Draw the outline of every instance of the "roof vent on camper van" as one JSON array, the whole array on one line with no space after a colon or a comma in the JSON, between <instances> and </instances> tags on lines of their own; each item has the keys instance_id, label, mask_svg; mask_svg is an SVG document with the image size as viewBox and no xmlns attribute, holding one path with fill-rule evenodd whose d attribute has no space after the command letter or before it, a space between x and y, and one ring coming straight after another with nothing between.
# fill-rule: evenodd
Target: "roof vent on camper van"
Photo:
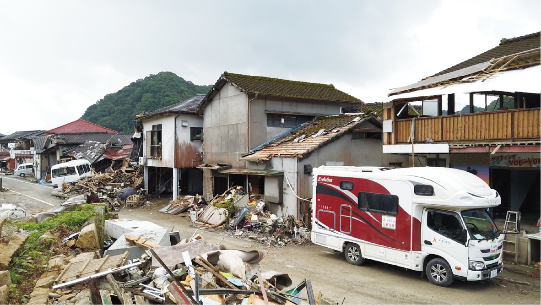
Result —
<instances>
[{"instance_id":1,"label":"roof vent on camper van","mask_svg":"<svg viewBox=\"0 0 541 305\"><path fill-rule=\"evenodd\" d=\"M434 194L434 190L432 185L428 185L416 184L418 185L414 185L414 192L416 195L423 196L433 196Z\"/></svg>"}]
</instances>

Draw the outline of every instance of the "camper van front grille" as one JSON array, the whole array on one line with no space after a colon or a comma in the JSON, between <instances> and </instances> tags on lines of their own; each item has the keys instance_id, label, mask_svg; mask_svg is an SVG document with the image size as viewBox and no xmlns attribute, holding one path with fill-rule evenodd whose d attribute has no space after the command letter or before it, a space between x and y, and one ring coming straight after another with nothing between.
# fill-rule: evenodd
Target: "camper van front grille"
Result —
<instances>
[{"instance_id":1,"label":"camper van front grille","mask_svg":"<svg viewBox=\"0 0 541 305\"><path fill-rule=\"evenodd\" d=\"M486 269L490 269L495 267L498 266L499 263L497 262L494 263L486 265Z\"/></svg>"},{"instance_id":2,"label":"camper van front grille","mask_svg":"<svg viewBox=\"0 0 541 305\"><path fill-rule=\"evenodd\" d=\"M496 260L495 259L499 258L500 254L498 253L497 255L488 257L484 257L482 258L486 261Z\"/></svg>"}]
</instances>

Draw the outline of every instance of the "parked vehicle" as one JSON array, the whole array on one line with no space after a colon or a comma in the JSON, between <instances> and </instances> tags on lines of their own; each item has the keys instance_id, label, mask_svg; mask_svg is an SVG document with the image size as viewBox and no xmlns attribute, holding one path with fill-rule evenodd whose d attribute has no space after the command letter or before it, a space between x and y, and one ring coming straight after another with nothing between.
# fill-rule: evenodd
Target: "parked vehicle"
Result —
<instances>
[{"instance_id":1,"label":"parked vehicle","mask_svg":"<svg viewBox=\"0 0 541 305\"><path fill-rule=\"evenodd\" d=\"M396 169L369 167L334 167L322 166L313 170L312 228L311 239L315 243L344 253L347 261L355 265L361 265L369 259L423 272L434 285L449 286L455 279L473 281L496 277L503 269L502 257L503 237L485 209L501 204L501 197L480 178L465 171L448 168L410 168Z\"/></svg>"},{"instance_id":2,"label":"parked vehicle","mask_svg":"<svg viewBox=\"0 0 541 305\"><path fill-rule=\"evenodd\" d=\"M63 182L75 182L82 177L89 176L94 176L93 172L90 166L90 162L86 160L80 159L82 160L74 160L67 162L54 165L51 169L51 182L54 188L61 187Z\"/></svg>"},{"instance_id":3,"label":"parked vehicle","mask_svg":"<svg viewBox=\"0 0 541 305\"><path fill-rule=\"evenodd\" d=\"M20 164L14 171L14 175L16 175L22 177L28 176L32 176L33 172L33 164L31 163L23 163L25 164Z\"/></svg>"}]
</instances>

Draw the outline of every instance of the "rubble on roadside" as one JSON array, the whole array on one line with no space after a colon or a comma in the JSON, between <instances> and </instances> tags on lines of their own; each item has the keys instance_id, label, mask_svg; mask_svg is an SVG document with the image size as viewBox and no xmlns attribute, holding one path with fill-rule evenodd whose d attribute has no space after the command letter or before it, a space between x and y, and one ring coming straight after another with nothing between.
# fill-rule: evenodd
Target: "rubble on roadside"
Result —
<instances>
[{"instance_id":1,"label":"rubble on roadside","mask_svg":"<svg viewBox=\"0 0 541 305\"><path fill-rule=\"evenodd\" d=\"M110 219L102 221L89 221L76 232L52 230L47 231L38 238L40 244L52 243L51 248L56 255L49 257L39 277L32 279L33 290L23 297L22 302L28 304L48 304L57 305L80 304L206 304L322 304L334 304L313 291L309 280L305 280L295 286L287 273L271 270L262 270L260 263L268 252L264 250L244 250L232 249L222 244L210 243L195 232L191 237L182 239L178 232L173 232L152 222L123 219ZM9 271L0 271L0 303L9 303L8 294L11 283ZM17 234L12 234L9 243L17 239ZM0 269L7 269L7 262Z\"/></svg>"},{"instance_id":2,"label":"rubble on roadside","mask_svg":"<svg viewBox=\"0 0 541 305\"><path fill-rule=\"evenodd\" d=\"M135 171L124 168L103 173L97 173L93 176L80 178L77 182L71 183L63 183L61 188L53 190L52 195L59 197L68 199L63 205L68 204L94 203L105 202L109 204L112 209L117 210L123 206L136 207L143 204L144 200L144 189L141 188L143 181L142 167L138 167ZM74 197L76 202L72 202Z\"/></svg>"},{"instance_id":3,"label":"rubble on roadside","mask_svg":"<svg viewBox=\"0 0 541 305\"><path fill-rule=\"evenodd\" d=\"M259 195L245 193L242 187L233 187L221 194L216 196L207 204L199 195L193 196L187 196L170 203L158 211L175 215L189 213L191 221L202 226L212 229L216 232L222 232L236 238L248 238L269 246L284 246L288 244L311 244L309 230L304 223L292 215L279 217L265 210L265 203Z\"/></svg>"}]
</instances>

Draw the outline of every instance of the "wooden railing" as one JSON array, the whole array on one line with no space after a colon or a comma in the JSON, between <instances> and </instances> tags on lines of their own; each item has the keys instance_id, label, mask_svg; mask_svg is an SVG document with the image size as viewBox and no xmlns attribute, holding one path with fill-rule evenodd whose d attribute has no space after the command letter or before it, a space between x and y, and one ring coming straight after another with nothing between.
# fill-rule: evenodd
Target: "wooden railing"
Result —
<instances>
[{"instance_id":1,"label":"wooden railing","mask_svg":"<svg viewBox=\"0 0 541 305\"><path fill-rule=\"evenodd\" d=\"M453 115L449 116L416 118L415 121L415 142L422 142L429 138L436 142L441 142L463 140L467 141L490 140L540 139L540 108L534 108L532 109L517 109L489 112ZM396 126L396 143L407 143L411 132L412 119L398 120Z\"/></svg>"}]
</instances>

